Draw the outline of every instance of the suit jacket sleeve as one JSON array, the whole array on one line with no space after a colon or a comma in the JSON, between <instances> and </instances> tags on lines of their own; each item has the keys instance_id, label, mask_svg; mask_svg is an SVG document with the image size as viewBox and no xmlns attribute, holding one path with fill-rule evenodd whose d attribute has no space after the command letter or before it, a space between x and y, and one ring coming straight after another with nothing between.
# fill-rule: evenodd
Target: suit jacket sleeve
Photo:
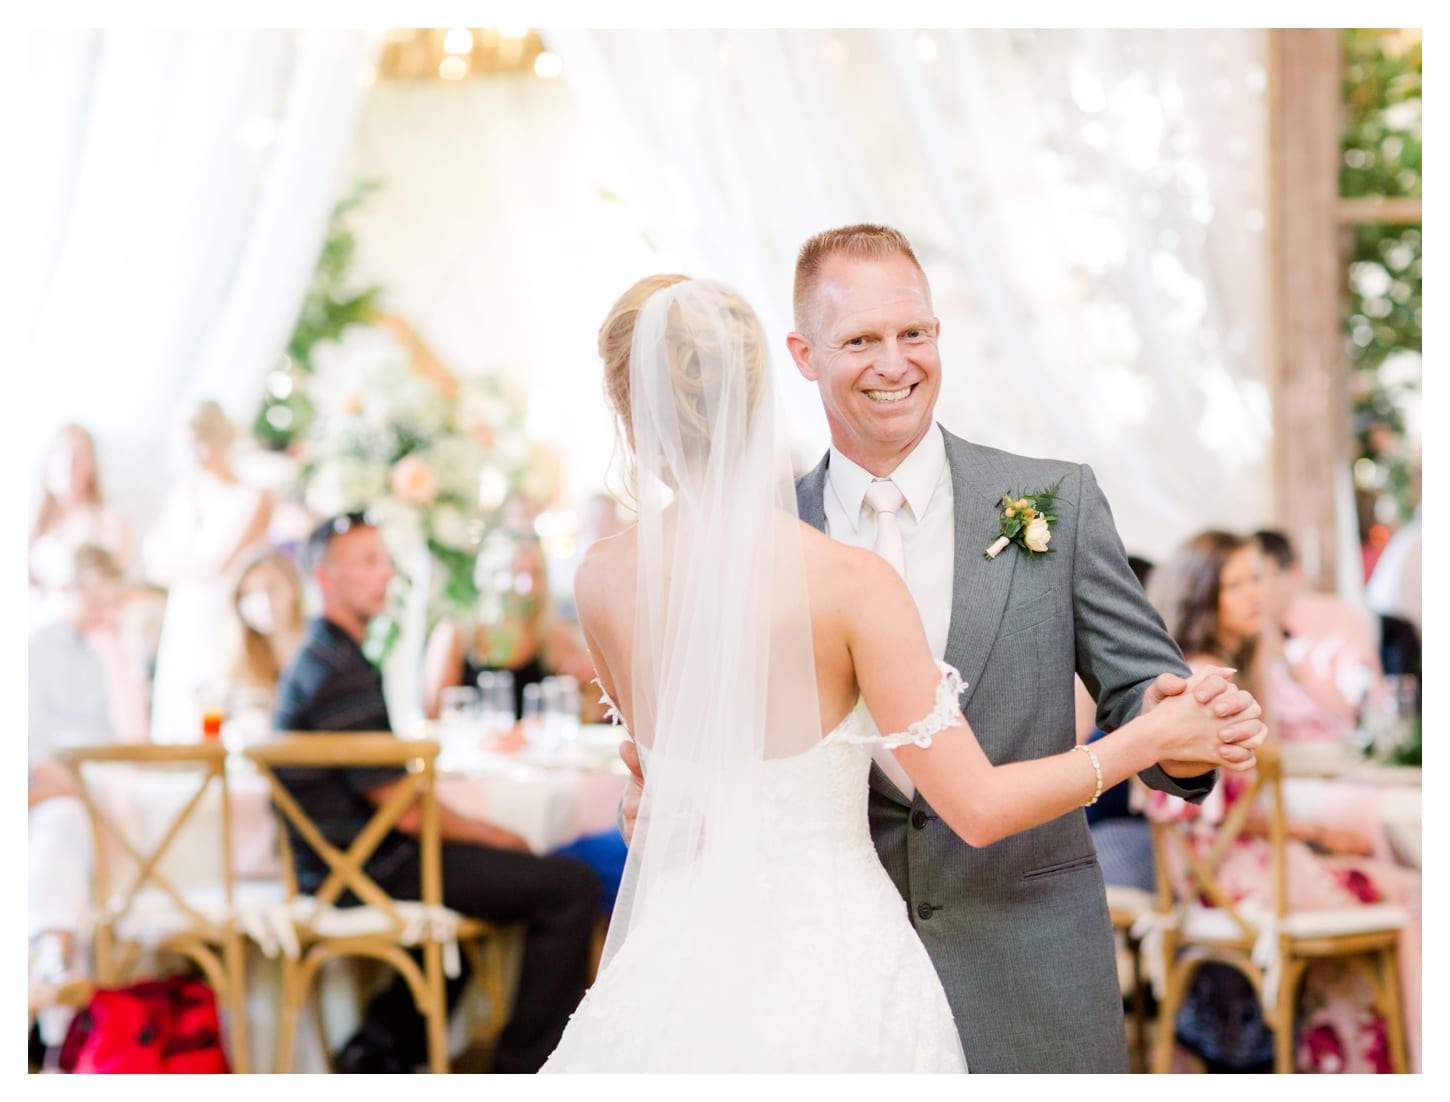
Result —
<instances>
[{"instance_id":1,"label":"suit jacket sleeve","mask_svg":"<svg viewBox=\"0 0 1450 1102\"><path fill-rule=\"evenodd\" d=\"M1138 716L1145 690L1160 673L1171 672L1187 678L1189 671L1180 650L1146 596L1131 569L1108 504L1089 466L1079 467L1080 486L1074 558L1073 591L1077 672L1097 702L1097 726L1109 732ZM1139 775L1147 785L1194 802L1201 801L1216 783L1216 770L1197 777L1174 780L1155 765Z\"/></svg>"}]
</instances>

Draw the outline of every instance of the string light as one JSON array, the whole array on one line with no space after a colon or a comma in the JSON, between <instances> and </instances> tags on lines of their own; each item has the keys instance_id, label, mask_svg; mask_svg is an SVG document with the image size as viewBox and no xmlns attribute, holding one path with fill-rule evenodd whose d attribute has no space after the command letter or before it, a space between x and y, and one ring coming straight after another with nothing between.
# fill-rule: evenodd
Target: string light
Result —
<instances>
[{"instance_id":1,"label":"string light","mask_svg":"<svg viewBox=\"0 0 1450 1102\"><path fill-rule=\"evenodd\" d=\"M561 58L552 52L543 51L534 59L534 71L539 78L550 79L556 78L562 74L563 64Z\"/></svg>"},{"instance_id":2,"label":"string light","mask_svg":"<svg viewBox=\"0 0 1450 1102\"><path fill-rule=\"evenodd\" d=\"M454 55L450 55L442 60L439 65L439 74L442 79L452 81L461 80L468 73L468 63L464 58Z\"/></svg>"},{"instance_id":3,"label":"string light","mask_svg":"<svg viewBox=\"0 0 1450 1102\"><path fill-rule=\"evenodd\" d=\"M473 46L473 36L467 28L456 27L449 30L444 37L444 48L448 53L458 55L466 55L472 52Z\"/></svg>"}]
</instances>

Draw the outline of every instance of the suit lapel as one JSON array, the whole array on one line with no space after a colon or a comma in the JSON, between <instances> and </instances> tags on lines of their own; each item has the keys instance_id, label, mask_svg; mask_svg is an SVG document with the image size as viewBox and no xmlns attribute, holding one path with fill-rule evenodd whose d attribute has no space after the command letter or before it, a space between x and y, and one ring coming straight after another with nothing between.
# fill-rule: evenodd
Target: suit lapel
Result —
<instances>
[{"instance_id":1,"label":"suit lapel","mask_svg":"<svg viewBox=\"0 0 1450 1102\"><path fill-rule=\"evenodd\" d=\"M1011 547L991 561L982 554L999 533L999 511L1002 494L1012 491L1006 476L981 450L943 430L954 495L955 535L952 604L945 660L957 667L968 687L961 703L964 711L974 693L994 643L1004 613L1012 579L1020 554Z\"/></svg>"},{"instance_id":2,"label":"suit lapel","mask_svg":"<svg viewBox=\"0 0 1450 1102\"><path fill-rule=\"evenodd\" d=\"M796 481L796 488L799 519L825 533L826 525L824 510L824 490L830 454L828 450L816 467Z\"/></svg>"}]
</instances>

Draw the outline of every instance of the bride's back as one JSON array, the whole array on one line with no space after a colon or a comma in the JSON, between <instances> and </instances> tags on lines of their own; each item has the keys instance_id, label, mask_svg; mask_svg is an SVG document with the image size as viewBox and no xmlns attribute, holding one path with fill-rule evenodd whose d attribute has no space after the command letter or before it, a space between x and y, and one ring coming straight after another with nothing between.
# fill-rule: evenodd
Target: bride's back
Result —
<instances>
[{"instance_id":1,"label":"bride's back","mask_svg":"<svg viewBox=\"0 0 1450 1102\"><path fill-rule=\"evenodd\" d=\"M833 730L854 707L857 697L856 679L847 642L846 612L851 602L862 600L862 558L872 553L840 544L783 512L778 520L777 543L785 553L770 563L777 598L772 604L771 653L779 654L797 644L802 614L809 617L821 736ZM617 704L633 736L648 747L654 740L643 715L635 716L633 674L637 664L635 630L639 552L637 528L632 528L591 545L576 574L575 591L581 624L604 689ZM772 662L767 702L799 694L798 674L779 673L786 665ZM807 591L785 592L787 581L777 563L790 561L792 553L803 558ZM728 685L736 671L721 666L718 676ZM766 564L761 564L760 585L767 583ZM767 715L781 714L783 710L767 704ZM660 579L668 592L668 577Z\"/></svg>"}]
</instances>

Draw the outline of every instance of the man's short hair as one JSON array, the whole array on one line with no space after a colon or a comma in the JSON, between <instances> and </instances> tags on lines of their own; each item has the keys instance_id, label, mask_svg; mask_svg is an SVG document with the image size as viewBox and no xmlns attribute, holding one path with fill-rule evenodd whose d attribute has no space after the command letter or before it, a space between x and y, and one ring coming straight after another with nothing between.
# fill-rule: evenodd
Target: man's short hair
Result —
<instances>
[{"instance_id":1,"label":"man's short hair","mask_svg":"<svg viewBox=\"0 0 1450 1102\"><path fill-rule=\"evenodd\" d=\"M317 525L310 534L305 545L304 562L308 573L315 571L324 561L327 551L333 539L355 528L364 527L376 527L375 522L367 512L349 512L331 517Z\"/></svg>"},{"instance_id":2,"label":"man's short hair","mask_svg":"<svg viewBox=\"0 0 1450 1102\"><path fill-rule=\"evenodd\" d=\"M1252 538L1262 553L1274 559L1281 570L1289 570L1297 560L1291 542L1281 531L1264 529L1255 532Z\"/></svg>"},{"instance_id":3,"label":"man's short hair","mask_svg":"<svg viewBox=\"0 0 1450 1102\"><path fill-rule=\"evenodd\" d=\"M858 259L879 260L896 255L904 256L922 272L921 266L907 238L899 230L879 224L861 223L827 230L813 236L804 243L798 255L795 272L793 296L794 318L797 331L806 332L813 321L810 317L810 298L818 280L820 269L828 258L839 253Z\"/></svg>"}]
</instances>

